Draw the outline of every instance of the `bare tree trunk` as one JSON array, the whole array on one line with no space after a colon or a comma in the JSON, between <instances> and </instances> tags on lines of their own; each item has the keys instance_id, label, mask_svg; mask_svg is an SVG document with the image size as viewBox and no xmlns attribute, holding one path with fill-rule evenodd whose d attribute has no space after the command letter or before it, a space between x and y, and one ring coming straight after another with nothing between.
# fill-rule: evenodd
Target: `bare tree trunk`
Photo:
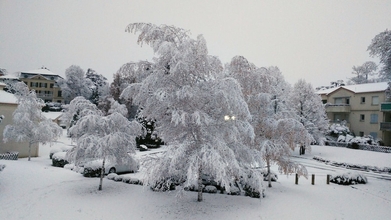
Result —
<instances>
[{"instance_id":1,"label":"bare tree trunk","mask_svg":"<svg viewBox=\"0 0 391 220\"><path fill-rule=\"evenodd\" d=\"M266 161L267 162L268 172L268 187L271 188L272 186L271 181L271 177L270 164L270 160L268 157Z\"/></svg>"},{"instance_id":2,"label":"bare tree trunk","mask_svg":"<svg viewBox=\"0 0 391 220\"><path fill-rule=\"evenodd\" d=\"M32 160L31 159L31 141L29 144L29 150L28 157L28 161Z\"/></svg>"},{"instance_id":3,"label":"bare tree trunk","mask_svg":"<svg viewBox=\"0 0 391 220\"><path fill-rule=\"evenodd\" d=\"M202 195L202 188L203 190L202 181L202 165L200 160L200 163L198 171L198 197L197 201L200 202L203 200Z\"/></svg>"},{"instance_id":4,"label":"bare tree trunk","mask_svg":"<svg viewBox=\"0 0 391 220\"><path fill-rule=\"evenodd\" d=\"M104 157L102 165L100 178L100 182L98 190L102 190L103 178L104 178L105 170L104 165L105 167L105 157Z\"/></svg>"}]
</instances>

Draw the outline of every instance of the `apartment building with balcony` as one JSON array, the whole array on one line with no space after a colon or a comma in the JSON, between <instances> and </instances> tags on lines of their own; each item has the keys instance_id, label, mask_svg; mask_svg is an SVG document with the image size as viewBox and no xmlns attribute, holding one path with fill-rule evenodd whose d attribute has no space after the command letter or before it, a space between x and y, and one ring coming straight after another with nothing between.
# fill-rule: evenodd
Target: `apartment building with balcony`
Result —
<instances>
[{"instance_id":1,"label":"apartment building with balcony","mask_svg":"<svg viewBox=\"0 0 391 220\"><path fill-rule=\"evenodd\" d=\"M34 89L38 98L40 98L46 102L54 102L63 103L63 100L61 88L57 85L57 81L63 78L56 74L45 68L40 69L28 71L22 71L19 76L20 80L24 82L28 86L30 90Z\"/></svg>"},{"instance_id":2,"label":"apartment building with balcony","mask_svg":"<svg viewBox=\"0 0 391 220\"><path fill-rule=\"evenodd\" d=\"M383 82L379 83L373 83L354 85L342 86L325 90L321 90L317 92L321 97L324 104L326 104L326 112L331 123L342 122L344 119L347 123L347 125L354 134L358 136L370 135L376 139L382 139L386 146L391 146L391 102L387 102L386 93L385 93L388 87L388 82Z\"/></svg>"}]
</instances>

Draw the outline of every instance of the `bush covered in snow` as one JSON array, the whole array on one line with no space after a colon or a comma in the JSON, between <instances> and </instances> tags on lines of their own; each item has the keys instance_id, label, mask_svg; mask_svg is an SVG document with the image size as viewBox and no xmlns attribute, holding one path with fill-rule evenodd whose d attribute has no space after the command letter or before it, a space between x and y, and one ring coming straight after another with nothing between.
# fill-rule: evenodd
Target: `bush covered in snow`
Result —
<instances>
[{"instance_id":1,"label":"bush covered in snow","mask_svg":"<svg viewBox=\"0 0 391 220\"><path fill-rule=\"evenodd\" d=\"M69 163L65 158L66 156L66 152L58 152L52 155L52 165L56 167L64 167L65 165Z\"/></svg>"},{"instance_id":2,"label":"bush covered in snow","mask_svg":"<svg viewBox=\"0 0 391 220\"><path fill-rule=\"evenodd\" d=\"M357 137L355 137L351 135L348 134L344 135L339 135L337 141L338 142L344 143L348 143L348 146L349 148L358 149L360 144L369 145L378 145L378 142L374 140L374 139L371 135L367 135L363 137L355 136Z\"/></svg>"},{"instance_id":3,"label":"bush covered in snow","mask_svg":"<svg viewBox=\"0 0 391 220\"><path fill-rule=\"evenodd\" d=\"M0 171L2 171L6 166L2 164L0 164Z\"/></svg>"},{"instance_id":4,"label":"bush covered in snow","mask_svg":"<svg viewBox=\"0 0 391 220\"><path fill-rule=\"evenodd\" d=\"M328 131L328 135L332 136L337 137L340 135L345 135L350 134L350 130L346 125L346 121L342 121L341 123L335 123L331 124Z\"/></svg>"},{"instance_id":5,"label":"bush covered in snow","mask_svg":"<svg viewBox=\"0 0 391 220\"><path fill-rule=\"evenodd\" d=\"M366 177L363 175L357 172L352 172L348 171L350 172L341 173L331 177L330 182L335 183L341 185L346 185L361 184L365 184L368 182Z\"/></svg>"}]
</instances>

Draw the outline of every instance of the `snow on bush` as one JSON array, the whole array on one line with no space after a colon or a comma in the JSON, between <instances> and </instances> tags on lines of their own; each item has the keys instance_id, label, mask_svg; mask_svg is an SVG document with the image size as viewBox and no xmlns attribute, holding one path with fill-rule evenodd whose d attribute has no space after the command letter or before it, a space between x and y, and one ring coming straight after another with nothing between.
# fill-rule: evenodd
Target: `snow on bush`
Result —
<instances>
[{"instance_id":1,"label":"snow on bush","mask_svg":"<svg viewBox=\"0 0 391 220\"><path fill-rule=\"evenodd\" d=\"M116 175L118 176L115 176L113 180L117 182L121 182L120 181L122 182L123 179L122 176Z\"/></svg>"},{"instance_id":2,"label":"snow on bush","mask_svg":"<svg viewBox=\"0 0 391 220\"><path fill-rule=\"evenodd\" d=\"M378 145L378 144L371 135L367 135L363 137L355 136L357 137L355 137L351 135L348 134L344 135L339 135L337 141L338 142L343 142L348 143L352 145L353 144L357 144L357 148L358 148L358 144L373 145Z\"/></svg>"},{"instance_id":3,"label":"snow on bush","mask_svg":"<svg viewBox=\"0 0 391 220\"><path fill-rule=\"evenodd\" d=\"M341 185L346 185L361 184L365 184L368 182L366 177L363 175L357 172L353 172L347 171L349 172L342 173L331 177L330 182L335 183Z\"/></svg>"},{"instance_id":4,"label":"snow on bush","mask_svg":"<svg viewBox=\"0 0 391 220\"><path fill-rule=\"evenodd\" d=\"M206 186L203 190L203 192L210 193L217 193L217 188L216 187L212 185L210 185Z\"/></svg>"},{"instance_id":5,"label":"snow on bush","mask_svg":"<svg viewBox=\"0 0 391 220\"><path fill-rule=\"evenodd\" d=\"M115 177L119 176L115 173L111 173L107 175L107 179L112 180L116 179L115 178Z\"/></svg>"},{"instance_id":6,"label":"snow on bush","mask_svg":"<svg viewBox=\"0 0 391 220\"><path fill-rule=\"evenodd\" d=\"M66 153L67 152L58 152L54 154L53 153L52 160L52 165L56 167L63 167L67 164L69 163L66 159L65 161Z\"/></svg>"},{"instance_id":7,"label":"snow on bush","mask_svg":"<svg viewBox=\"0 0 391 220\"><path fill-rule=\"evenodd\" d=\"M230 192L227 194L232 195L240 195L240 189L238 187L234 186L230 186Z\"/></svg>"},{"instance_id":8,"label":"snow on bush","mask_svg":"<svg viewBox=\"0 0 391 220\"><path fill-rule=\"evenodd\" d=\"M66 164L64 167L65 169L72 170L75 168L74 164Z\"/></svg>"},{"instance_id":9,"label":"snow on bush","mask_svg":"<svg viewBox=\"0 0 391 220\"><path fill-rule=\"evenodd\" d=\"M343 122L339 123L335 123L330 125L328 132L328 134L333 135L342 135L340 134L345 135L350 133L350 132L349 128L346 126L346 122Z\"/></svg>"},{"instance_id":10,"label":"snow on bush","mask_svg":"<svg viewBox=\"0 0 391 220\"><path fill-rule=\"evenodd\" d=\"M1 164L0 165L0 171L2 171L5 167L5 165Z\"/></svg>"}]
</instances>

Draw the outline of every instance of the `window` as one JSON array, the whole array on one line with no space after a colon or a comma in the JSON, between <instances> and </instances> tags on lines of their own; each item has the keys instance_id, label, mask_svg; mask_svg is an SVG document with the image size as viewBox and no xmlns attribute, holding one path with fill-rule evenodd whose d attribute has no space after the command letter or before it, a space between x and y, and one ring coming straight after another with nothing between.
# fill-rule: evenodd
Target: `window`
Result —
<instances>
[{"instance_id":1,"label":"window","mask_svg":"<svg viewBox=\"0 0 391 220\"><path fill-rule=\"evenodd\" d=\"M365 104L365 97L361 97L361 104Z\"/></svg>"},{"instance_id":2,"label":"window","mask_svg":"<svg viewBox=\"0 0 391 220\"><path fill-rule=\"evenodd\" d=\"M360 114L360 121L365 121L365 115L364 114Z\"/></svg>"},{"instance_id":3,"label":"window","mask_svg":"<svg viewBox=\"0 0 391 220\"><path fill-rule=\"evenodd\" d=\"M372 96L372 105L379 105L379 97L377 96Z\"/></svg>"},{"instance_id":4,"label":"window","mask_svg":"<svg viewBox=\"0 0 391 220\"><path fill-rule=\"evenodd\" d=\"M360 137L363 137L364 136L364 132L360 131L359 134Z\"/></svg>"},{"instance_id":5,"label":"window","mask_svg":"<svg viewBox=\"0 0 391 220\"><path fill-rule=\"evenodd\" d=\"M343 103L343 99L341 98L335 98L335 104L338 105L344 104Z\"/></svg>"},{"instance_id":6,"label":"window","mask_svg":"<svg viewBox=\"0 0 391 220\"><path fill-rule=\"evenodd\" d=\"M58 91L58 97L62 97L62 91Z\"/></svg>"},{"instance_id":7,"label":"window","mask_svg":"<svg viewBox=\"0 0 391 220\"><path fill-rule=\"evenodd\" d=\"M371 114L370 117L370 123L373 124L377 124L378 122L378 114Z\"/></svg>"},{"instance_id":8,"label":"window","mask_svg":"<svg viewBox=\"0 0 391 220\"><path fill-rule=\"evenodd\" d=\"M346 104L349 105L350 105L350 99L348 98L346 98Z\"/></svg>"},{"instance_id":9,"label":"window","mask_svg":"<svg viewBox=\"0 0 391 220\"><path fill-rule=\"evenodd\" d=\"M373 138L375 141L377 138L377 132L370 132L370 134Z\"/></svg>"},{"instance_id":10,"label":"window","mask_svg":"<svg viewBox=\"0 0 391 220\"><path fill-rule=\"evenodd\" d=\"M54 84L52 82L50 85L50 88L53 88L54 86Z\"/></svg>"}]
</instances>

